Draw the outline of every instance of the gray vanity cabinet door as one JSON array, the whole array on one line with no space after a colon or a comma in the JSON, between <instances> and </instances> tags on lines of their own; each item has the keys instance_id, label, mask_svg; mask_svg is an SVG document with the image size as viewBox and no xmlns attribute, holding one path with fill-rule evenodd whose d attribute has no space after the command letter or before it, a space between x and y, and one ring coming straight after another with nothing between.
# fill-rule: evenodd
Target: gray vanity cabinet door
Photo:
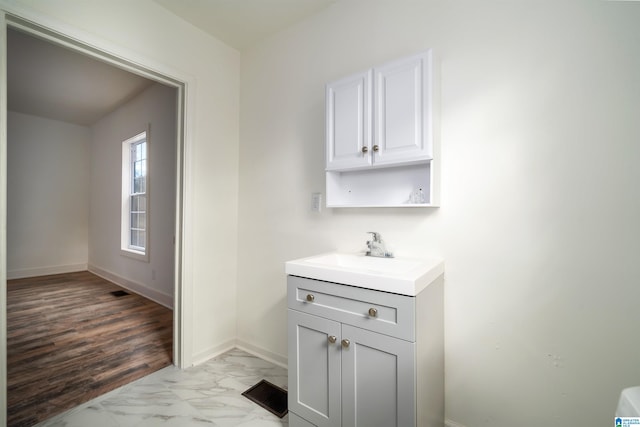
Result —
<instances>
[{"instance_id":1,"label":"gray vanity cabinet door","mask_svg":"<svg viewBox=\"0 0 640 427\"><path fill-rule=\"evenodd\" d=\"M416 422L415 381L415 343L342 324L342 340L348 340L348 345L342 347L342 382L343 426L356 427L399 427L414 426Z\"/></svg>"},{"instance_id":2,"label":"gray vanity cabinet door","mask_svg":"<svg viewBox=\"0 0 640 427\"><path fill-rule=\"evenodd\" d=\"M288 410L317 426L341 427L341 404L340 372L341 354L340 348L341 336L341 323L315 316L288 309L289 371Z\"/></svg>"}]
</instances>

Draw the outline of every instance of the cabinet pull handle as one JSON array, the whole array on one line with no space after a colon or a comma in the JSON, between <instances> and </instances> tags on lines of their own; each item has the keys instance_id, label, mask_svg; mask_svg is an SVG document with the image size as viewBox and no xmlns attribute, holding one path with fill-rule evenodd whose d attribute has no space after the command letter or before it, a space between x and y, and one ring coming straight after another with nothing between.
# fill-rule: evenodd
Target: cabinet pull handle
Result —
<instances>
[{"instance_id":1,"label":"cabinet pull handle","mask_svg":"<svg viewBox=\"0 0 640 427\"><path fill-rule=\"evenodd\" d=\"M379 147L377 144L373 146L373 150L374 152L378 152L379 151Z\"/></svg>"},{"instance_id":2,"label":"cabinet pull handle","mask_svg":"<svg viewBox=\"0 0 640 427\"><path fill-rule=\"evenodd\" d=\"M328 338L329 343L333 344L334 343L335 343L337 339L336 336L332 335L329 335Z\"/></svg>"},{"instance_id":3,"label":"cabinet pull handle","mask_svg":"<svg viewBox=\"0 0 640 427\"><path fill-rule=\"evenodd\" d=\"M306 301L310 302L314 302L315 298L316 297L312 294L307 294L306 299Z\"/></svg>"},{"instance_id":4,"label":"cabinet pull handle","mask_svg":"<svg viewBox=\"0 0 640 427\"><path fill-rule=\"evenodd\" d=\"M375 308L370 308L368 311L369 316L372 317L377 317L378 310Z\"/></svg>"},{"instance_id":5,"label":"cabinet pull handle","mask_svg":"<svg viewBox=\"0 0 640 427\"><path fill-rule=\"evenodd\" d=\"M367 146L363 146L361 150L363 154L366 154L368 152L368 148Z\"/></svg>"},{"instance_id":6,"label":"cabinet pull handle","mask_svg":"<svg viewBox=\"0 0 640 427\"><path fill-rule=\"evenodd\" d=\"M350 341L347 339L343 339L341 342L341 343L344 348L348 348L350 345Z\"/></svg>"}]
</instances>

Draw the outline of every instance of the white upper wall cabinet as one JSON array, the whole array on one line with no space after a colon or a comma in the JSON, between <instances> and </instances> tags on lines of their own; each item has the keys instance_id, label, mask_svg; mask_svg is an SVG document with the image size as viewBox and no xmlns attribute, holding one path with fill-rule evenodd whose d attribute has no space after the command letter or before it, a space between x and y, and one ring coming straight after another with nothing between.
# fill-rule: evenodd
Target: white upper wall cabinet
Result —
<instances>
[{"instance_id":1,"label":"white upper wall cabinet","mask_svg":"<svg viewBox=\"0 0 640 427\"><path fill-rule=\"evenodd\" d=\"M326 84L326 151L327 207L341 207L436 206L438 202L437 176L439 169L434 147L436 141L434 127L434 63L432 50L390 62L363 72Z\"/></svg>"},{"instance_id":2,"label":"white upper wall cabinet","mask_svg":"<svg viewBox=\"0 0 640 427\"><path fill-rule=\"evenodd\" d=\"M326 91L327 139L327 170L340 170L367 167L372 164L372 158L368 153L371 146L371 127L372 123L371 90L372 72L370 70L340 80L327 85Z\"/></svg>"},{"instance_id":3,"label":"white upper wall cabinet","mask_svg":"<svg viewBox=\"0 0 640 427\"><path fill-rule=\"evenodd\" d=\"M374 161L376 165L406 162L417 162L431 160L432 156L431 101L431 51L426 53L384 65L375 69L374 103L375 107L375 126L373 152Z\"/></svg>"}]
</instances>

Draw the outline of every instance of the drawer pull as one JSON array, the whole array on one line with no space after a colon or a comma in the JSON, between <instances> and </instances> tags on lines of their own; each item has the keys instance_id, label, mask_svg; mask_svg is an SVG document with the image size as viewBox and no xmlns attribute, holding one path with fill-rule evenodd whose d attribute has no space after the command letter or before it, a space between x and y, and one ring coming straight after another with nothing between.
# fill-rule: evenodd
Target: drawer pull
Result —
<instances>
[{"instance_id":1,"label":"drawer pull","mask_svg":"<svg viewBox=\"0 0 640 427\"><path fill-rule=\"evenodd\" d=\"M328 335L328 340L331 344L335 343L337 339L336 336L332 335L330 335L329 337Z\"/></svg>"},{"instance_id":2,"label":"drawer pull","mask_svg":"<svg viewBox=\"0 0 640 427\"><path fill-rule=\"evenodd\" d=\"M316 297L312 294L307 294L306 299L306 301L310 302L314 302L315 298Z\"/></svg>"},{"instance_id":3,"label":"drawer pull","mask_svg":"<svg viewBox=\"0 0 640 427\"><path fill-rule=\"evenodd\" d=\"M348 348L350 345L350 341L347 339L343 339L341 342L341 343L344 348Z\"/></svg>"},{"instance_id":4,"label":"drawer pull","mask_svg":"<svg viewBox=\"0 0 640 427\"><path fill-rule=\"evenodd\" d=\"M372 317L377 317L378 311L376 308L370 308L368 311L369 316Z\"/></svg>"}]
</instances>

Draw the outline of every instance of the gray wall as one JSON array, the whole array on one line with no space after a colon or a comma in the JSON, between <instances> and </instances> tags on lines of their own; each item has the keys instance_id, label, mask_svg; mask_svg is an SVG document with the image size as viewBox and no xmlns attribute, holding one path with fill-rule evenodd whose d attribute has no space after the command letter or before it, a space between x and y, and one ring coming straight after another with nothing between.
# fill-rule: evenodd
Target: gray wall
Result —
<instances>
[{"instance_id":1,"label":"gray wall","mask_svg":"<svg viewBox=\"0 0 640 427\"><path fill-rule=\"evenodd\" d=\"M90 128L9 111L7 132L8 142L7 153L8 163L7 208L7 278L27 277L87 269L88 255L89 186L89 164Z\"/></svg>"},{"instance_id":2,"label":"gray wall","mask_svg":"<svg viewBox=\"0 0 640 427\"><path fill-rule=\"evenodd\" d=\"M128 103L100 120L92 126L91 153L91 197L89 229L89 269L168 306L173 306L175 210L177 149L176 140L176 90L159 84L155 84ZM149 157L149 262L141 261L121 254L121 194L122 142L146 129L150 126L148 149Z\"/></svg>"}]
</instances>

